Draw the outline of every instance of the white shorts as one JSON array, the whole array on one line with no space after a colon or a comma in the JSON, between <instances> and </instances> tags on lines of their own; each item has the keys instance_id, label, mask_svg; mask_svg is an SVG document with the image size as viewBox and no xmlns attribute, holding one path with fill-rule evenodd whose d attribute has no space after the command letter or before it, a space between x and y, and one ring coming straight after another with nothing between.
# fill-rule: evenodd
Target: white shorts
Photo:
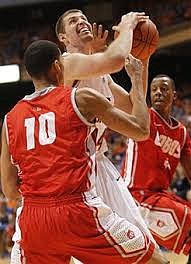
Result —
<instances>
[{"instance_id":1,"label":"white shorts","mask_svg":"<svg viewBox=\"0 0 191 264\"><path fill-rule=\"evenodd\" d=\"M141 215L138 208L123 179L118 171L109 159L105 155L101 155L98 157L96 157L97 164L97 170L96 187L97 195L101 197L105 204L106 204L121 217L126 218L130 222L136 226L144 233L149 237L152 242L156 244L156 243L148 228Z\"/></svg>"}]
</instances>

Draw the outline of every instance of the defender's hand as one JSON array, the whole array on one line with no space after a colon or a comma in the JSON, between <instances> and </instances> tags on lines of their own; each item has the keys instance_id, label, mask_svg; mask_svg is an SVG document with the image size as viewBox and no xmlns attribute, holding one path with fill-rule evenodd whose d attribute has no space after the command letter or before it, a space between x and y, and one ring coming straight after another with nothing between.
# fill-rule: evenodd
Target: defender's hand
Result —
<instances>
[{"instance_id":1,"label":"defender's hand","mask_svg":"<svg viewBox=\"0 0 191 264\"><path fill-rule=\"evenodd\" d=\"M130 54L128 57L127 59L126 57L125 63L125 67L126 71L130 78L132 78L135 74L139 74L141 75L143 71L143 67L142 62L138 59L137 59Z\"/></svg>"},{"instance_id":2,"label":"defender's hand","mask_svg":"<svg viewBox=\"0 0 191 264\"><path fill-rule=\"evenodd\" d=\"M92 43L92 49L93 53L100 52L104 51L107 47L107 42L108 32L109 34L108 30L103 30L103 26L100 24L98 27L96 23L93 23L92 29L93 27L93 32L94 40L93 38L91 45Z\"/></svg>"}]
</instances>

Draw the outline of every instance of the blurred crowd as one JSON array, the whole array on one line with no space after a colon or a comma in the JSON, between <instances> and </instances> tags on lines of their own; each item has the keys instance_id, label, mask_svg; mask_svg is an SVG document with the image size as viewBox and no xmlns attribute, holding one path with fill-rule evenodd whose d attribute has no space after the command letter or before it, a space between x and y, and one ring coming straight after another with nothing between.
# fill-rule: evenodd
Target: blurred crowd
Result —
<instances>
[{"instance_id":1,"label":"blurred crowd","mask_svg":"<svg viewBox=\"0 0 191 264\"><path fill-rule=\"evenodd\" d=\"M54 30L54 26L46 23L39 23L39 21L46 21L45 15L41 9L33 10L34 23L31 23L27 28L25 27L18 26L16 30L12 27L10 30L4 29L0 30L0 65L9 64L17 64L22 65L24 50L33 41L39 39L48 39L54 41L56 41ZM189 20L191 17L191 1L187 0L177 1L179 0L157 2L157 5L153 6L153 0L144 1L144 10L150 15L161 30L167 26L183 22ZM8 256L12 245L11 239L14 231L16 204L11 202L8 203L2 193L0 187L0 258ZM187 84L187 86L178 91L178 98L174 106L173 113L175 117L186 125L191 136L191 97L190 88L191 84ZM108 144L108 150L107 155L118 169L120 171L124 157L126 148L126 138L110 130L107 130L106 137ZM189 182L186 178L183 170L180 165L177 170L171 186L171 190L183 198L191 202L191 187ZM138 0L135 7L134 1L129 1L128 5L131 10L143 10L143 1Z\"/></svg>"},{"instance_id":2,"label":"blurred crowd","mask_svg":"<svg viewBox=\"0 0 191 264\"><path fill-rule=\"evenodd\" d=\"M191 15L191 1L189 0L175 0L159 1L147 0L143 1L139 0L137 1L129 1L129 6L130 10L136 10L140 11L144 10L150 17L155 23L159 29L160 30L166 29L169 26L181 23L186 21L190 21Z\"/></svg>"},{"instance_id":3,"label":"blurred crowd","mask_svg":"<svg viewBox=\"0 0 191 264\"><path fill-rule=\"evenodd\" d=\"M11 25L10 23L4 28L0 25L0 65L9 64L17 64L22 65L23 60L23 56L25 48L33 41L39 39L47 39L51 40L56 41L56 37L54 32L55 18L59 17L60 13L54 6L51 9L51 13L45 9L39 7L33 8L31 7L30 12L27 8L25 12L24 7L16 11L17 15L13 14L15 15L11 18L19 21L20 17L22 17L22 24L21 22L17 25ZM167 29L171 25L178 24L190 20L191 16L191 0L179 0L157 1L147 0L143 1L139 0L137 1L128 1L127 6L128 10L145 11L156 24L159 30ZM115 21L111 21L111 23L115 23ZM5 24L6 26L7 20Z\"/></svg>"}]
</instances>

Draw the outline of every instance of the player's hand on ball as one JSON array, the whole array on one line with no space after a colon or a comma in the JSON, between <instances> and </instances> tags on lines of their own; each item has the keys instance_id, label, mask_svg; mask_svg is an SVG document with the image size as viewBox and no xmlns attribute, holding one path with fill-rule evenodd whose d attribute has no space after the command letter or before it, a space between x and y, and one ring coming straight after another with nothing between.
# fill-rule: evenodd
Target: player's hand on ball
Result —
<instances>
[{"instance_id":1,"label":"player's hand on ball","mask_svg":"<svg viewBox=\"0 0 191 264\"><path fill-rule=\"evenodd\" d=\"M138 59L137 59L130 54L129 55L127 59L126 57L125 63L125 67L126 71L130 78L134 78L132 77L136 74L142 74L143 69L143 65L141 61Z\"/></svg>"},{"instance_id":2,"label":"player's hand on ball","mask_svg":"<svg viewBox=\"0 0 191 264\"><path fill-rule=\"evenodd\" d=\"M128 26L130 25L132 27L133 31L139 22L143 22L149 19L149 16L145 16L145 12L131 12L127 14L122 16L121 21L117 26L113 26L112 29L118 32L127 28L127 24Z\"/></svg>"}]
</instances>

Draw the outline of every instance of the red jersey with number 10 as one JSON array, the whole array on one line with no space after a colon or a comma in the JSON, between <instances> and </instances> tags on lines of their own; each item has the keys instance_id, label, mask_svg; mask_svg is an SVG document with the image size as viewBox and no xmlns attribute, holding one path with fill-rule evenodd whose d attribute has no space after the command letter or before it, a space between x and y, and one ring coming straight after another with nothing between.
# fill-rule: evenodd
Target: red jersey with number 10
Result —
<instances>
[{"instance_id":1,"label":"red jersey with number 10","mask_svg":"<svg viewBox=\"0 0 191 264\"><path fill-rule=\"evenodd\" d=\"M124 172L122 172L128 187L133 190L139 189L158 190L167 189L172 180L174 173L180 159L181 155L191 155L191 142L184 126L179 122L173 118L171 119L172 123L172 127L152 108L148 111L150 111L151 126L150 127L150 136L148 140L140 142L135 142L130 139L128 145L127 152L127 156L125 161Z\"/></svg>"},{"instance_id":2,"label":"red jersey with number 10","mask_svg":"<svg viewBox=\"0 0 191 264\"><path fill-rule=\"evenodd\" d=\"M26 97L17 103L15 107L7 114L5 121L7 132L7 138L11 155L14 163L19 169L19 175L21 179L21 191L23 196L44 196L49 197L60 196L66 194L79 193L87 191L90 187L89 177L92 172L92 164L89 151L86 145L89 132L89 124L80 114L75 103L75 89L63 87L50 87Z\"/></svg>"}]
</instances>

